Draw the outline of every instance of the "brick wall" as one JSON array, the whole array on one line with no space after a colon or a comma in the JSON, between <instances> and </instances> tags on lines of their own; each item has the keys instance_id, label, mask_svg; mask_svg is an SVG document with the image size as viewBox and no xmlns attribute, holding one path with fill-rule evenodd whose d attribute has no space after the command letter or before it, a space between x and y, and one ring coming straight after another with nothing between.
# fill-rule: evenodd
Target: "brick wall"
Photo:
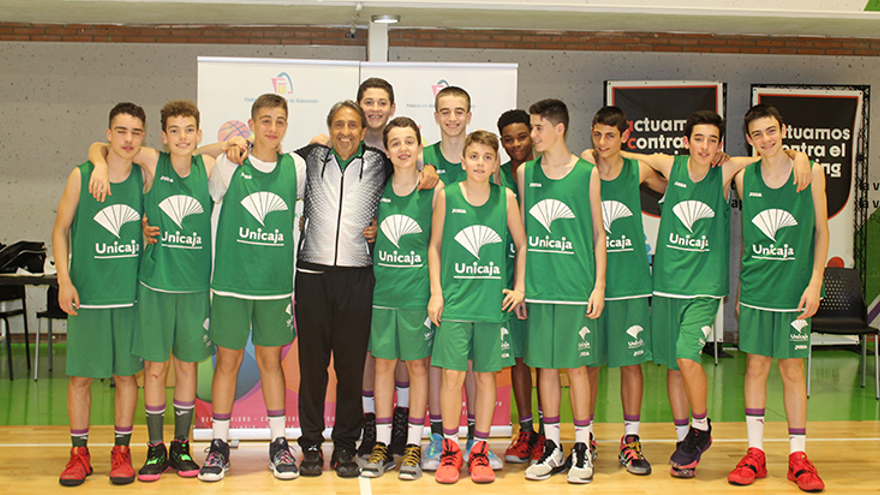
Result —
<instances>
[{"instance_id":1,"label":"brick wall","mask_svg":"<svg viewBox=\"0 0 880 495\"><path fill-rule=\"evenodd\" d=\"M399 47L604 51L770 54L848 56L880 56L880 38L853 38L688 34L674 33L499 30L426 29L390 28L388 46ZM367 46L367 29L358 29L354 37L349 37L347 27L288 26L166 25L97 25L0 23L0 41L41 42L179 43L289 45Z\"/></svg>"}]
</instances>

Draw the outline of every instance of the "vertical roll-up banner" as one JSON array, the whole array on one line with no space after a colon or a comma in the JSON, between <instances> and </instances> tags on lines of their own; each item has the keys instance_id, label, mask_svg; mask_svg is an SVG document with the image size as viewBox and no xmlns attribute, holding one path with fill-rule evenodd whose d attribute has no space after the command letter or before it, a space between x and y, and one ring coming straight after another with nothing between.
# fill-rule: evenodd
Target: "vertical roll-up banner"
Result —
<instances>
[{"instance_id":1,"label":"vertical roll-up banner","mask_svg":"<svg viewBox=\"0 0 880 495\"><path fill-rule=\"evenodd\" d=\"M861 124L863 92L856 90L820 89L803 89L793 86L787 87L752 87L752 104L764 103L771 104L779 110L786 126L783 147L801 151L824 167L826 179L826 190L830 239L827 266L853 267L854 213L854 171L856 151L856 136Z\"/></svg>"}]
</instances>

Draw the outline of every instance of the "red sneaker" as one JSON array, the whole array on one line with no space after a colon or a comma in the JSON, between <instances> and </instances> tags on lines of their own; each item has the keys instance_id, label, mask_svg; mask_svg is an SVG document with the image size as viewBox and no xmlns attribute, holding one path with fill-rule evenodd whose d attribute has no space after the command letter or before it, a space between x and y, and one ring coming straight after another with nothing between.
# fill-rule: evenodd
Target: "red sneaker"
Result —
<instances>
[{"instance_id":1,"label":"red sneaker","mask_svg":"<svg viewBox=\"0 0 880 495\"><path fill-rule=\"evenodd\" d=\"M536 433L532 431L527 431L521 430L518 435L507 448L505 454L505 461L512 463L523 463L528 462L531 456L538 437Z\"/></svg>"},{"instance_id":2,"label":"red sneaker","mask_svg":"<svg viewBox=\"0 0 880 495\"><path fill-rule=\"evenodd\" d=\"M447 439L443 439L443 448L440 457L440 464L435 473L435 480L439 483L448 484L452 484L457 482L459 478L459 472L462 465L462 453L457 442Z\"/></svg>"},{"instance_id":3,"label":"red sneaker","mask_svg":"<svg viewBox=\"0 0 880 495\"><path fill-rule=\"evenodd\" d=\"M540 460L544 453L544 449L546 437L543 435L538 435L536 442L531 452L531 456L529 461L531 466Z\"/></svg>"},{"instance_id":4,"label":"red sneaker","mask_svg":"<svg viewBox=\"0 0 880 495\"><path fill-rule=\"evenodd\" d=\"M490 483L495 481L495 476L494 472L490 466L488 456L488 444L484 441L476 442L469 453L468 464L468 471L473 482L478 483Z\"/></svg>"},{"instance_id":5,"label":"red sneaker","mask_svg":"<svg viewBox=\"0 0 880 495\"><path fill-rule=\"evenodd\" d=\"M111 454L111 464L110 479L113 484L120 485L129 484L133 482L135 478L135 472L132 466L131 454L129 446L120 446L118 445L113 447Z\"/></svg>"},{"instance_id":6,"label":"red sneaker","mask_svg":"<svg viewBox=\"0 0 880 495\"><path fill-rule=\"evenodd\" d=\"M90 464L90 455L87 447L73 447L70 452L70 459L60 477L59 481L62 486L77 486L83 483L86 477L92 474L93 470Z\"/></svg>"},{"instance_id":7,"label":"red sneaker","mask_svg":"<svg viewBox=\"0 0 880 495\"><path fill-rule=\"evenodd\" d=\"M765 454L761 449L753 448L749 448L744 458L738 463L736 467L728 476L729 483L740 485L748 485L753 483L756 478L766 478L767 472Z\"/></svg>"},{"instance_id":8,"label":"red sneaker","mask_svg":"<svg viewBox=\"0 0 880 495\"><path fill-rule=\"evenodd\" d=\"M815 467L808 459L804 452L797 452L790 454L789 459L788 479L797 483L798 487L803 491L814 492L822 491L825 486L824 482L820 479Z\"/></svg>"}]
</instances>

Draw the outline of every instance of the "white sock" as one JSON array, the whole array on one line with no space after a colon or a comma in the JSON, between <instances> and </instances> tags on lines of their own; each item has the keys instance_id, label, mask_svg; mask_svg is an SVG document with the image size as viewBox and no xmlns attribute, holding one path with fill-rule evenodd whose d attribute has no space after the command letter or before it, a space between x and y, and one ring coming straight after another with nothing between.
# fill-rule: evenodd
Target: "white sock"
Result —
<instances>
[{"instance_id":1,"label":"white sock","mask_svg":"<svg viewBox=\"0 0 880 495\"><path fill-rule=\"evenodd\" d=\"M549 423L545 422L545 438L552 441L561 448L561 440L560 423L558 422Z\"/></svg>"},{"instance_id":2,"label":"white sock","mask_svg":"<svg viewBox=\"0 0 880 495\"><path fill-rule=\"evenodd\" d=\"M625 436L633 435L638 436L639 434L640 421L625 421L624 425L625 427Z\"/></svg>"},{"instance_id":3,"label":"white sock","mask_svg":"<svg viewBox=\"0 0 880 495\"><path fill-rule=\"evenodd\" d=\"M756 448L763 451L764 417L764 409L752 409L746 408L746 419L749 448Z\"/></svg>"},{"instance_id":4,"label":"white sock","mask_svg":"<svg viewBox=\"0 0 880 495\"><path fill-rule=\"evenodd\" d=\"M392 434L392 424L390 421L387 423L381 423L381 424L377 422L376 426L377 442L380 442L388 446L390 445Z\"/></svg>"},{"instance_id":5,"label":"white sock","mask_svg":"<svg viewBox=\"0 0 880 495\"><path fill-rule=\"evenodd\" d=\"M424 428L424 419L423 417L420 423L416 423L410 422L408 425L407 441L407 445L413 444L416 445L420 445Z\"/></svg>"},{"instance_id":6,"label":"white sock","mask_svg":"<svg viewBox=\"0 0 880 495\"><path fill-rule=\"evenodd\" d=\"M805 452L806 440L806 434L804 429L802 433L792 433L791 428L789 432L790 450L790 454L797 452Z\"/></svg>"},{"instance_id":7,"label":"white sock","mask_svg":"<svg viewBox=\"0 0 880 495\"><path fill-rule=\"evenodd\" d=\"M224 441L224 442L228 442L229 430L230 424L230 420L228 419L223 420L213 419L212 430L214 439L220 439Z\"/></svg>"},{"instance_id":8,"label":"white sock","mask_svg":"<svg viewBox=\"0 0 880 495\"><path fill-rule=\"evenodd\" d=\"M696 417L692 417L691 426L695 429L703 431L708 431L709 426L708 421L708 416L704 416L698 419Z\"/></svg>"},{"instance_id":9,"label":"white sock","mask_svg":"<svg viewBox=\"0 0 880 495\"><path fill-rule=\"evenodd\" d=\"M408 381L406 385L402 387L396 385L397 407L405 408L409 408L409 386Z\"/></svg>"},{"instance_id":10,"label":"white sock","mask_svg":"<svg viewBox=\"0 0 880 495\"><path fill-rule=\"evenodd\" d=\"M677 440L677 442L682 442L685 438L688 432L689 427L686 421L683 425L675 424L675 428Z\"/></svg>"},{"instance_id":11,"label":"white sock","mask_svg":"<svg viewBox=\"0 0 880 495\"><path fill-rule=\"evenodd\" d=\"M285 429L286 417L284 416L270 416L268 419L270 434L271 441L275 441L273 440L280 437L286 437Z\"/></svg>"},{"instance_id":12,"label":"white sock","mask_svg":"<svg viewBox=\"0 0 880 495\"><path fill-rule=\"evenodd\" d=\"M575 434L575 443L583 443L589 447L590 441L590 430L589 425L579 425L576 420L574 424Z\"/></svg>"},{"instance_id":13,"label":"white sock","mask_svg":"<svg viewBox=\"0 0 880 495\"><path fill-rule=\"evenodd\" d=\"M372 394L368 395L362 395L362 399L363 409L364 414L372 413L375 414L375 400Z\"/></svg>"}]
</instances>

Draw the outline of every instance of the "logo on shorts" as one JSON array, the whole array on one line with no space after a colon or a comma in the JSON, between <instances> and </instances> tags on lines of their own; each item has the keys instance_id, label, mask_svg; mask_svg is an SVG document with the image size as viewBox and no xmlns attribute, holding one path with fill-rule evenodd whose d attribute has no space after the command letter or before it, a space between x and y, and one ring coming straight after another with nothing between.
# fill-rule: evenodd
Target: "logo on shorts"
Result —
<instances>
[{"instance_id":1,"label":"logo on shorts","mask_svg":"<svg viewBox=\"0 0 880 495\"><path fill-rule=\"evenodd\" d=\"M430 318L426 318L424 325L427 329L424 334L424 339L429 342L433 342L433 338L435 330L432 326Z\"/></svg>"},{"instance_id":2,"label":"logo on shorts","mask_svg":"<svg viewBox=\"0 0 880 495\"><path fill-rule=\"evenodd\" d=\"M634 339L628 342L628 346L630 349L642 347L645 343L643 339L639 338L640 333L644 331L643 327L639 325L634 325L626 330L626 333ZM636 356L643 353L645 351L642 351L637 354L633 354Z\"/></svg>"},{"instance_id":3,"label":"logo on shorts","mask_svg":"<svg viewBox=\"0 0 880 495\"><path fill-rule=\"evenodd\" d=\"M704 338L700 339L699 340L699 345L701 346L705 346L710 334L712 333L712 327L707 325L702 327L701 330L704 334Z\"/></svg>"},{"instance_id":4,"label":"logo on shorts","mask_svg":"<svg viewBox=\"0 0 880 495\"><path fill-rule=\"evenodd\" d=\"M285 311L288 316L288 317L285 323L288 328L292 331L293 331L294 327L293 320L294 320L293 316L293 312L292 303L289 303L286 308Z\"/></svg>"},{"instance_id":5,"label":"logo on shorts","mask_svg":"<svg viewBox=\"0 0 880 495\"><path fill-rule=\"evenodd\" d=\"M798 332L796 333L790 333L790 341L796 342L801 341L809 341L809 334L804 334L803 331L808 325L807 321L802 319L797 319L791 322L791 326ZM806 346L795 346L795 350L799 350L806 349Z\"/></svg>"},{"instance_id":6,"label":"logo on shorts","mask_svg":"<svg viewBox=\"0 0 880 495\"><path fill-rule=\"evenodd\" d=\"M501 343L501 347L503 354L510 349L510 344L505 336L509 335L509 331L506 327L501 327L500 331ZM507 356L502 356L505 357Z\"/></svg>"},{"instance_id":7,"label":"logo on shorts","mask_svg":"<svg viewBox=\"0 0 880 495\"><path fill-rule=\"evenodd\" d=\"M579 357L585 357L590 355L591 343L585 339L587 339L587 335L591 334L590 328L584 326L577 332L581 340L578 344L578 348L580 352Z\"/></svg>"}]
</instances>

